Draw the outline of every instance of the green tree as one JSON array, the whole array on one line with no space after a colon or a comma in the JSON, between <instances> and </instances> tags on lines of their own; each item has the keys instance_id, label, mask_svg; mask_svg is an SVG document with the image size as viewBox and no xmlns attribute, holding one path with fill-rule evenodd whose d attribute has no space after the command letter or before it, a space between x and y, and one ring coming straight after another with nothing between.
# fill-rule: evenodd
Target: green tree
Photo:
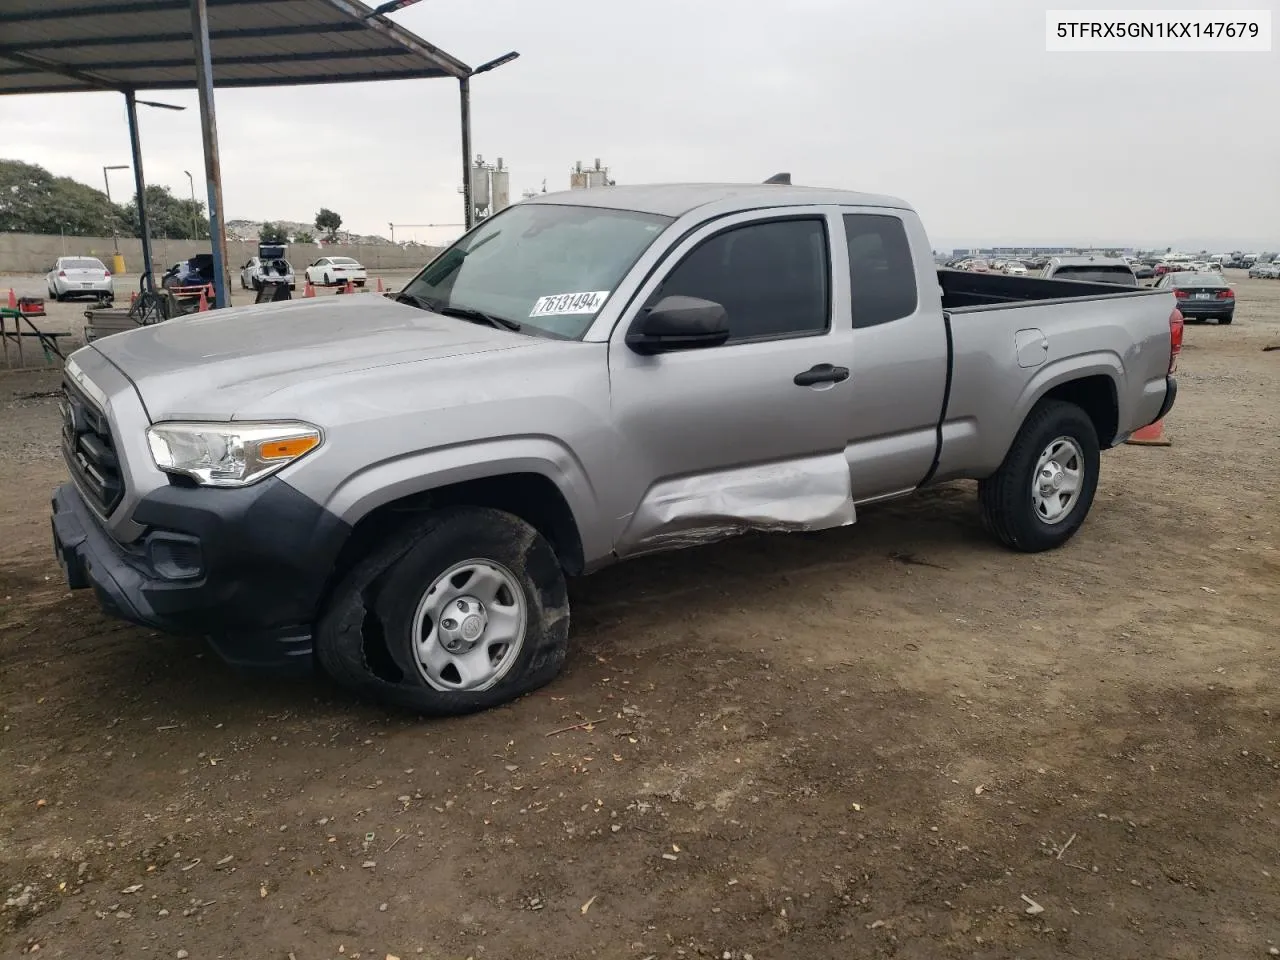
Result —
<instances>
[{"instance_id":1,"label":"green tree","mask_svg":"<svg viewBox=\"0 0 1280 960\"><path fill-rule=\"evenodd\" d=\"M332 242L336 240L337 232L342 224L342 219L339 214L327 208L321 208L314 220L317 230L324 231L326 240Z\"/></svg>"},{"instance_id":2,"label":"green tree","mask_svg":"<svg viewBox=\"0 0 1280 960\"><path fill-rule=\"evenodd\" d=\"M112 230L127 231L125 212L109 201L103 192L67 177L56 177L42 167L14 160L0 160L0 231L91 236L111 235Z\"/></svg>"},{"instance_id":3,"label":"green tree","mask_svg":"<svg viewBox=\"0 0 1280 960\"><path fill-rule=\"evenodd\" d=\"M296 233L293 237L293 242L300 244L312 244L316 243L314 234L309 231L303 230Z\"/></svg>"},{"instance_id":4,"label":"green tree","mask_svg":"<svg viewBox=\"0 0 1280 960\"><path fill-rule=\"evenodd\" d=\"M200 202L176 197L167 186L153 184L146 187L146 202L150 233L153 238L192 239L208 238L209 234L208 222L203 213L204 207ZM125 205L125 213L133 236L141 236L141 230L135 196Z\"/></svg>"},{"instance_id":5,"label":"green tree","mask_svg":"<svg viewBox=\"0 0 1280 960\"><path fill-rule=\"evenodd\" d=\"M266 243L270 243L283 244L288 242L288 237L286 231L278 224L270 222L264 222L259 231L259 241Z\"/></svg>"}]
</instances>

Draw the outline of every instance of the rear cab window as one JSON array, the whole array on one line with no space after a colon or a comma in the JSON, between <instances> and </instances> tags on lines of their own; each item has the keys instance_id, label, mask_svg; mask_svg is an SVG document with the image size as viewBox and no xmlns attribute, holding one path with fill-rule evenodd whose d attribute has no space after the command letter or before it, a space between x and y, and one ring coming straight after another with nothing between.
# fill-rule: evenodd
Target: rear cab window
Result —
<instances>
[{"instance_id":1,"label":"rear cab window","mask_svg":"<svg viewBox=\"0 0 1280 960\"><path fill-rule=\"evenodd\" d=\"M917 310L918 296L914 262L904 224L900 218L885 214L845 214L843 218L848 252L851 292L852 323L855 329L876 326L909 316Z\"/></svg>"},{"instance_id":2,"label":"rear cab window","mask_svg":"<svg viewBox=\"0 0 1280 960\"><path fill-rule=\"evenodd\" d=\"M1077 266L1067 265L1054 270L1053 279L1107 283L1131 286L1137 286L1136 276L1130 268L1119 266Z\"/></svg>"}]
</instances>

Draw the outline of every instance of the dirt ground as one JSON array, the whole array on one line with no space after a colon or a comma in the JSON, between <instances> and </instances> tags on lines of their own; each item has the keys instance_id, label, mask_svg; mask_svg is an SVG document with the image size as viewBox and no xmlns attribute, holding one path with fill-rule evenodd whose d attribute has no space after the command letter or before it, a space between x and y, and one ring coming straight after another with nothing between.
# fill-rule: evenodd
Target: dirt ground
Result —
<instances>
[{"instance_id":1,"label":"dirt ground","mask_svg":"<svg viewBox=\"0 0 1280 960\"><path fill-rule=\"evenodd\" d=\"M1126 447L1107 453L1093 516L1066 549L1032 557L1004 551L981 532L972 484L953 484L863 514L855 527L810 536L754 537L622 565L574 585L574 641L565 675L537 694L483 716L429 723L355 702L321 681L286 684L236 675L197 644L117 623L63 586L49 546L48 491L61 479L53 371L0 375L0 956L238 958L606 958L1267 957L1280 938L1280 350L1280 283L1237 278L1240 304L1234 326L1189 325L1169 448Z\"/></svg>"}]
</instances>

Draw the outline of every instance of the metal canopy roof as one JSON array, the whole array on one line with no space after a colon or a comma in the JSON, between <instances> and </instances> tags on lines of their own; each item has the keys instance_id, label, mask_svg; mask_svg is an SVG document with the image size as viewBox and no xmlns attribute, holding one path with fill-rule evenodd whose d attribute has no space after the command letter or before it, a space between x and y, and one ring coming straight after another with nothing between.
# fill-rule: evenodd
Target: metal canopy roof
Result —
<instances>
[{"instance_id":1,"label":"metal canopy roof","mask_svg":"<svg viewBox=\"0 0 1280 960\"><path fill-rule=\"evenodd\" d=\"M197 86L196 51L192 35L191 0L4 0L0 17L0 94L121 90L183 89ZM470 76L472 68L384 17L367 18L373 10L358 0L207 0L214 87L265 87L399 79Z\"/></svg>"}]
</instances>

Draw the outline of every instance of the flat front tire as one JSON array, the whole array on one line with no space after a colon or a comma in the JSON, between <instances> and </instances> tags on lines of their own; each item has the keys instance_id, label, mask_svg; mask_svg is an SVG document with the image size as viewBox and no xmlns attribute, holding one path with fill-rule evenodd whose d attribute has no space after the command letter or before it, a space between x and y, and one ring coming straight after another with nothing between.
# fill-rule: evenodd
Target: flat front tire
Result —
<instances>
[{"instance_id":1,"label":"flat front tire","mask_svg":"<svg viewBox=\"0 0 1280 960\"><path fill-rule=\"evenodd\" d=\"M985 526L1006 546L1022 552L1040 552L1061 546L1075 534L1086 518L1096 493L1100 462L1100 447L1093 421L1080 407L1063 401L1043 400L1029 413L998 471L979 483L979 497Z\"/></svg>"},{"instance_id":2,"label":"flat front tire","mask_svg":"<svg viewBox=\"0 0 1280 960\"><path fill-rule=\"evenodd\" d=\"M318 663L335 681L359 695L428 715L464 714L500 705L546 684L559 673L568 651L569 607L565 579L553 547L533 527L512 514L490 508L452 507L431 512L371 553L350 572L337 587L316 631L315 647Z\"/></svg>"}]
</instances>

